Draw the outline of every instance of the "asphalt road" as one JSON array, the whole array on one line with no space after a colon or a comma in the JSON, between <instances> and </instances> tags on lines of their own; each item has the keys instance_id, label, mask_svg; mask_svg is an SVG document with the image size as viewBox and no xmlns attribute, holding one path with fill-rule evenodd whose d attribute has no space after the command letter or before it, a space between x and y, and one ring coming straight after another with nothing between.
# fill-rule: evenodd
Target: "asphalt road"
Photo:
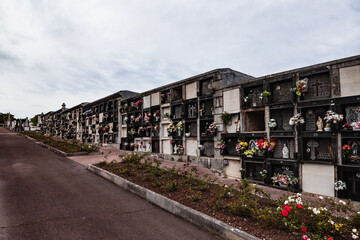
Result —
<instances>
[{"instance_id":1,"label":"asphalt road","mask_svg":"<svg viewBox=\"0 0 360 240\"><path fill-rule=\"evenodd\" d=\"M21 239L32 240L49 239L124 239L128 240L137 239L161 239L165 240L188 239L219 239L219 238L165 211L97 176L89 172L81 165L66 158L58 156L21 136L10 132L0 127L0 239L8 239L12 240Z\"/></svg>"}]
</instances>

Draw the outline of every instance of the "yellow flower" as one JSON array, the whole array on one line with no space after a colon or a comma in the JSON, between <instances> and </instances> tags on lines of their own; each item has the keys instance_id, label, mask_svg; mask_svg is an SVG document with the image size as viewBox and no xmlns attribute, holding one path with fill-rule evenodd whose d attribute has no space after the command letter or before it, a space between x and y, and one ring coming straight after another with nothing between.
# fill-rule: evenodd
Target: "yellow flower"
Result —
<instances>
[{"instance_id":1,"label":"yellow flower","mask_svg":"<svg viewBox=\"0 0 360 240\"><path fill-rule=\"evenodd\" d=\"M342 224L335 224L335 230L337 231L341 230L339 229L344 225Z\"/></svg>"}]
</instances>

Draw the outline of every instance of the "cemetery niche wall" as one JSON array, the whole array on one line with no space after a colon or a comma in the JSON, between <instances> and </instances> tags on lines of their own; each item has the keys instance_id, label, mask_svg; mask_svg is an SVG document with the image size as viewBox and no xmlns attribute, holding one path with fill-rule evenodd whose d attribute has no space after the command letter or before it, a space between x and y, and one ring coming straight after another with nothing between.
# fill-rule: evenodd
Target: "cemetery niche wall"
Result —
<instances>
[{"instance_id":1,"label":"cemetery niche wall","mask_svg":"<svg viewBox=\"0 0 360 240\"><path fill-rule=\"evenodd\" d=\"M75 138L85 142L104 145L111 144L125 150L152 152L165 159L180 158L185 161L190 159L219 173L235 177L247 178L259 184L296 191L302 188L304 191L348 198L359 199L360 157L360 93L355 90L356 83L360 84L360 74L356 72L360 64L360 56L352 57L256 78L230 69L218 69L138 94L118 94L70 109L61 109L44 115L44 124L42 131L46 134L68 139ZM342 191L335 191L333 185L338 180L344 181L348 187ZM226 125L220 116L225 112L229 113L230 121ZM284 186L283 179L292 181L291 186ZM217 165L218 161L223 161L222 166ZM342 91L347 97L342 97Z\"/></svg>"}]
</instances>

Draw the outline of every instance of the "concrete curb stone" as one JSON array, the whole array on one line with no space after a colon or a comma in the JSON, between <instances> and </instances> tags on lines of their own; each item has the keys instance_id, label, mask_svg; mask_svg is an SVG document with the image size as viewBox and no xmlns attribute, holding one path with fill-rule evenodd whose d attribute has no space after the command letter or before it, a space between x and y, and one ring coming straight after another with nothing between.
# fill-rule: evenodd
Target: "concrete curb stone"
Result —
<instances>
[{"instance_id":1,"label":"concrete curb stone","mask_svg":"<svg viewBox=\"0 0 360 240\"><path fill-rule=\"evenodd\" d=\"M237 240L241 239L246 240L260 240L260 239L241 230L235 228L221 221L195 210L181 204L177 202L131 182L107 171L97 167L91 164L89 164L87 168L90 171L112 182L128 191L137 195L145 199L153 204L158 206L165 210L194 224L216 234L225 239L230 240Z\"/></svg>"}]
</instances>

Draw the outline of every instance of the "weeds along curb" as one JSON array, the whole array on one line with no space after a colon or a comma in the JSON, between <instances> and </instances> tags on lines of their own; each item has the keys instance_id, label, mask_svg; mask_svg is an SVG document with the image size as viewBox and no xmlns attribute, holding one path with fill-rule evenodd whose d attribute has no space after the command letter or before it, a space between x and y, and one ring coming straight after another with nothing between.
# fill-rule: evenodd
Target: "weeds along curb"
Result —
<instances>
[{"instance_id":1,"label":"weeds along curb","mask_svg":"<svg viewBox=\"0 0 360 240\"><path fill-rule=\"evenodd\" d=\"M42 147L51 151L59 155L64 157L75 156L92 155L99 155L104 153L102 152L93 152L87 153L89 152L83 152L67 153L50 146L38 141L37 140L26 135L20 134L19 135L23 136L28 139L38 144Z\"/></svg>"},{"instance_id":2,"label":"weeds along curb","mask_svg":"<svg viewBox=\"0 0 360 240\"><path fill-rule=\"evenodd\" d=\"M90 163L87 167L88 170L108 180L130 192L135 194L145 199L155 205L167 211L192 223L193 224L203 228L210 232L214 233L225 239L230 240L260 240L260 239L245 232L241 230L235 228L221 221L195 210L181 204L145 188L131 182L107 171L97 167L91 164Z\"/></svg>"}]
</instances>

